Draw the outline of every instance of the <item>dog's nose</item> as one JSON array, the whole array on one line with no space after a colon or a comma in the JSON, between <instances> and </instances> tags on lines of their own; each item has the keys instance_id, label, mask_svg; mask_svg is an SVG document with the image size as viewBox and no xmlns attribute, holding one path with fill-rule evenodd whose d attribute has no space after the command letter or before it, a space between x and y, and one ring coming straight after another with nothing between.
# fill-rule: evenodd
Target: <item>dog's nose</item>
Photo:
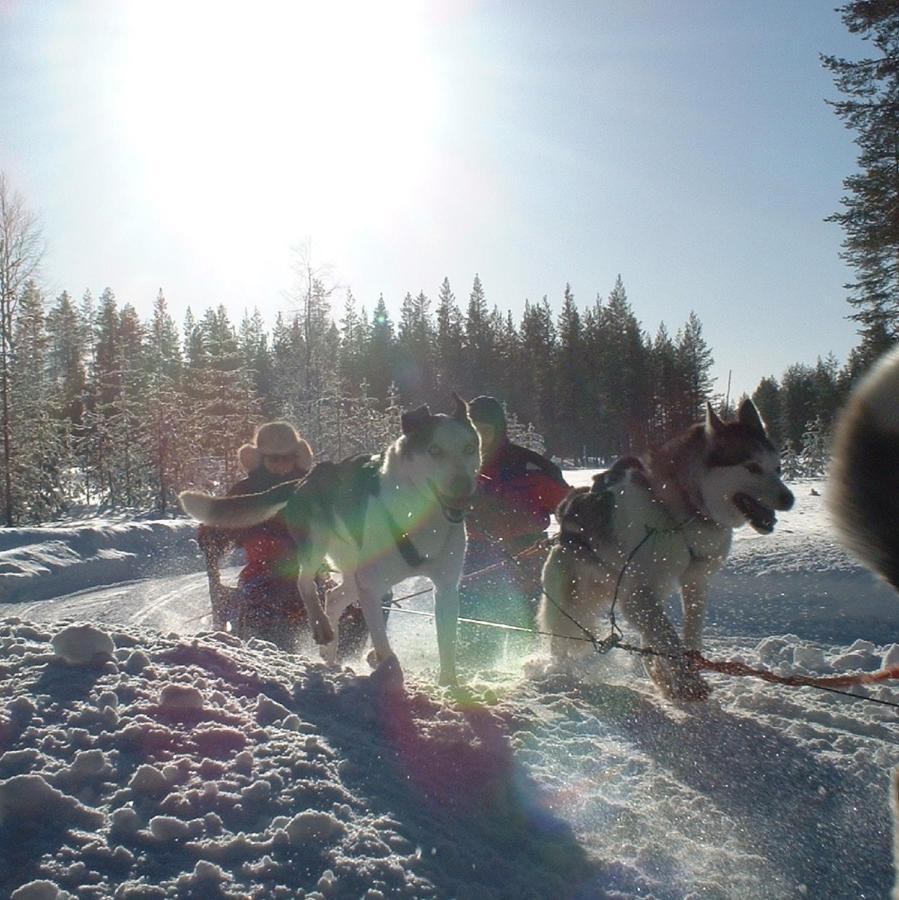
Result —
<instances>
[{"instance_id":1,"label":"dog's nose","mask_svg":"<svg viewBox=\"0 0 899 900\"><path fill-rule=\"evenodd\" d=\"M784 488L780 496L778 509L784 511L790 510L794 504L794 495L788 489Z\"/></svg>"},{"instance_id":2,"label":"dog's nose","mask_svg":"<svg viewBox=\"0 0 899 900\"><path fill-rule=\"evenodd\" d=\"M450 492L453 497L461 498L469 496L474 491L474 484L470 478L464 475L456 475L452 480L450 484Z\"/></svg>"}]
</instances>

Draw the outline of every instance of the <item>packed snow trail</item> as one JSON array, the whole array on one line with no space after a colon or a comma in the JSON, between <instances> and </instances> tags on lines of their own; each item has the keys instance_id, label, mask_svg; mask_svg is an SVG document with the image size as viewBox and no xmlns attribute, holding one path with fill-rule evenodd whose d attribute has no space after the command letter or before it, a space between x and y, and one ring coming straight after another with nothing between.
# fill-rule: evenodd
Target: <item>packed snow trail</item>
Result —
<instances>
[{"instance_id":1,"label":"packed snow trail","mask_svg":"<svg viewBox=\"0 0 899 900\"><path fill-rule=\"evenodd\" d=\"M389 621L391 637L407 676L406 700L373 710L368 692L376 688L362 659L352 667L362 678L321 668L311 647L292 662L259 642L246 650L223 635L223 652L237 655L248 679L284 669L278 696L305 721L326 729L344 785L372 821L400 821L402 833L439 864L422 867L407 860L402 864L433 879L435 895L520 897L523 884L571 898L655 896L660 898L883 897L893 882L887 788L890 771L899 764L899 710L821 692L712 675L713 697L706 703L679 705L660 699L635 658L619 651L592 657L576 676L551 671L540 639L498 635L499 657L480 668L463 657L471 626L461 626L463 688L445 692L434 687L437 660L433 621L396 612ZM795 511L785 516L771 539L739 532L728 568L713 583L705 654L788 673L825 674L872 670L899 663L899 601L839 549L826 525L820 497L799 486ZM208 595L204 572L145 579L0 607L4 614L39 620L48 635L59 618L87 619L137 634L166 633L166 647L207 627ZM255 880L260 896L268 896L272 850L242 857L220 859L237 884ZM147 652L158 680L196 684L208 699L216 681L182 670L170 674L165 659L206 658L176 647ZM26 642L36 635L25 628L5 666L26 666L10 682L14 690L28 689L27 660L41 658ZM860 689L857 693L899 703L899 683ZM358 846L344 846L336 872L356 870ZM292 688L287 672L306 667L302 692ZM407 602L412 609L430 610L434 601L426 594ZM414 579L399 586L397 596L415 592L424 582ZM193 867L175 852L164 865ZM234 831L265 828L236 818ZM476 793L482 802L474 819L467 802ZM46 676L39 677L34 689L52 694ZM566 888L558 890L558 873L567 872ZM143 682L124 691L147 692Z\"/></svg>"}]
</instances>

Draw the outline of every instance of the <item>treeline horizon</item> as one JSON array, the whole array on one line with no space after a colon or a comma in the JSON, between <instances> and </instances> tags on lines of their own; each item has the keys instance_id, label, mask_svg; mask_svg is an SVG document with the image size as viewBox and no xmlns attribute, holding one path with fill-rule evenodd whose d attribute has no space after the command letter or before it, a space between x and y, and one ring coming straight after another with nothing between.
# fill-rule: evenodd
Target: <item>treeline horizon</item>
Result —
<instances>
[{"instance_id":1,"label":"treeline horizon","mask_svg":"<svg viewBox=\"0 0 899 900\"><path fill-rule=\"evenodd\" d=\"M650 338L631 307L620 275L609 294L581 310L567 285L555 316L547 299L526 305L519 321L490 304L477 274L463 310L446 278L434 303L425 293L405 295L395 324L381 295L370 312L347 290L337 311L334 293L310 273L295 310L279 313L268 330L257 308L234 323L222 304L196 315L189 308L180 327L175 324L161 289L147 322L107 287L96 302L89 290L77 303L65 290L49 305L35 281L27 281L13 313L9 365L11 465L7 524L45 521L76 505L173 511L177 491L192 484L217 489L237 476L236 451L261 421L282 417L294 422L311 443L318 460L381 450L399 434L399 412L426 402L436 411L449 408L453 390L468 398L489 393L504 401L517 437L571 464L603 461L659 443L702 417L707 400L728 414L711 390L712 354L694 312L672 337L663 322ZM813 424L827 429L853 375L830 356L813 367L796 364L779 380L764 378L753 395L775 438L800 452Z\"/></svg>"}]
</instances>

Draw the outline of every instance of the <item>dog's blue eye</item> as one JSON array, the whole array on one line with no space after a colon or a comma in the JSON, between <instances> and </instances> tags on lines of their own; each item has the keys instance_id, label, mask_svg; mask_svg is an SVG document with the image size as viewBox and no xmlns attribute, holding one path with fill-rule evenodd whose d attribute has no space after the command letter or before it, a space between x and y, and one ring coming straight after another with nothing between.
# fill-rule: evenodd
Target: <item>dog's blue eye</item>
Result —
<instances>
[{"instance_id":1,"label":"dog's blue eye","mask_svg":"<svg viewBox=\"0 0 899 900\"><path fill-rule=\"evenodd\" d=\"M476 453L478 448L473 444L468 444L463 448L463 452L467 455L472 455Z\"/></svg>"},{"instance_id":2,"label":"dog's blue eye","mask_svg":"<svg viewBox=\"0 0 899 900\"><path fill-rule=\"evenodd\" d=\"M437 458L441 457L443 454L443 449L436 445L431 445L428 450L429 453L432 457Z\"/></svg>"},{"instance_id":3,"label":"dog's blue eye","mask_svg":"<svg viewBox=\"0 0 899 900\"><path fill-rule=\"evenodd\" d=\"M763 470L761 466L755 463L745 463L745 468L752 474L760 475L763 474Z\"/></svg>"}]
</instances>

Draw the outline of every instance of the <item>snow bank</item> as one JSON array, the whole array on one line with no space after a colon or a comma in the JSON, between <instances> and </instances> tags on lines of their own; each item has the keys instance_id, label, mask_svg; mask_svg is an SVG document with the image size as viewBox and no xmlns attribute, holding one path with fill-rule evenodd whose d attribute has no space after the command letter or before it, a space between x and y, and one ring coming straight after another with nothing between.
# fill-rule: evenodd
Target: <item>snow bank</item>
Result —
<instances>
[{"instance_id":1,"label":"snow bank","mask_svg":"<svg viewBox=\"0 0 899 900\"><path fill-rule=\"evenodd\" d=\"M196 530L196 523L185 519L140 522L112 523L103 520L71 527L4 529L0 532L0 603L22 600L39 600L95 586L129 580L154 571L162 572L176 563L184 571L201 565L196 545L190 541Z\"/></svg>"},{"instance_id":2,"label":"snow bank","mask_svg":"<svg viewBox=\"0 0 899 900\"><path fill-rule=\"evenodd\" d=\"M123 627L105 631L97 626L38 627L15 619L0 620L0 636L8 645L0 665L0 811L0 895L22 897L235 897L564 897L569 877L597 878L565 822L519 798L534 787L516 764L503 717L477 704L457 705L446 692L435 693L430 676L419 685L362 677L282 654L260 640L245 645L214 633L182 640ZM111 650L113 660L100 665L72 665L95 657L98 647ZM138 652L146 659L139 668L128 665Z\"/></svg>"}]
</instances>

